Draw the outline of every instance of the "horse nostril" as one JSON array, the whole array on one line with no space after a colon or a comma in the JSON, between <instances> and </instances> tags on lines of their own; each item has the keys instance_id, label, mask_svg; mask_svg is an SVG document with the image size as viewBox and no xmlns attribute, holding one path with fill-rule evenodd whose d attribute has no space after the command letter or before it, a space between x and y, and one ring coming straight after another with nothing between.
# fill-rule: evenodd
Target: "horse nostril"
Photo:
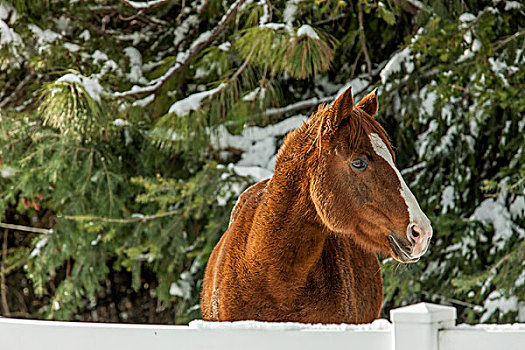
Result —
<instances>
[{"instance_id":1,"label":"horse nostril","mask_svg":"<svg viewBox=\"0 0 525 350\"><path fill-rule=\"evenodd\" d=\"M414 238L418 238L420 234L413 228L415 227L412 227L412 231L411 233Z\"/></svg>"}]
</instances>

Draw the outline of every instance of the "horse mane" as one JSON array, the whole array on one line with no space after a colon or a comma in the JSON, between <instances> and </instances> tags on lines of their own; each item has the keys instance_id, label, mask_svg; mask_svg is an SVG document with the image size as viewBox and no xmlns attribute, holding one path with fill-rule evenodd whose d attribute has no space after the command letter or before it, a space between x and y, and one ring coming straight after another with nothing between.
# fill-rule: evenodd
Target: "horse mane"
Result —
<instances>
[{"instance_id":1,"label":"horse mane","mask_svg":"<svg viewBox=\"0 0 525 350\"><path fill-rule=\"evenodd\" d=\"M317 111L312 114L308 120L295 130L289 133L285 138L276 158L276 167L289 151L293 152L293 157L306 158L313 150L317 150L321 156L323 148L331 141L331 136L335 134L336 129L348 128L349 134L348 144L350 149L354 151L358 150L361 146L362 139L372 133L378 134L387 146L395 161L395 155L388 135L382 126L374 118L364 111L357 107L353 108L350 116L345 118L339 127L333 124L333 116L336 111L333 105L320 105Z\"/></svg>"}]
</instances>

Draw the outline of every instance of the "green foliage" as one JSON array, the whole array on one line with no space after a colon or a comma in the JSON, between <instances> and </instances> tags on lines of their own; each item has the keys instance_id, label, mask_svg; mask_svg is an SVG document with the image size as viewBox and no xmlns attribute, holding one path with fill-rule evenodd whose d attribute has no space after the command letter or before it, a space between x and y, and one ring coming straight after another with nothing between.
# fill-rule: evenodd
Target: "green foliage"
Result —
<instances>
[{"instance_id":1,"label":"green foliage","mask_svg":"<svg viewBox=\"0 0 525 350\"><path fill-rule=\"evenodd\" d=\"M75 75L71 72L71 76L78 81L56 81L45 86L41 103L39 110L43 120L43 125L49 125L58 130L65 137L77 138L84 141L89 141L96 140L108 135L110 114L108 105L94 99L81 84L79 81L89 79L82 76ZM99 95L94 97L100 99Z\"/></svg>"},{"instance_id":2,"label":"green foliage","mask_svg":"<svg viewBox=\"0 0 525 350\"><path fill-rule=\"evenodd\" d=\"M212 248L226 228L232 204L253 179L239 176L234 169L248 147L244 132L248 126L270 127L294 113L309 115L317 101L327 101L350 80L366 92L379 85L381 98L379 118L394 140L400 169L433 223L435 234L431 250L417 264L401 265L386 259L383 264L386 310L407 303L426 300L457 305L463 322L517 321L517 307L525 302L523 197L525 176L523 71L525 42L522 9L505 9L505 2L426 1L419 9L404 1L301 1L253 2L243 7L207 42L233 1L171 2L143 12L114 1L81 2L16 0L2 3L10 17L0 18L21 40L3 38L0 47L0 222L52 230L31 232L9 229L5 263L11 310L34 318L183 323L199 316L199 293L203 269ZM516 306L510 311L492 307L499 299ZM279 144L280 136L262 145L266 154ZM221 148L217 140L228 134L237 141Z\"/></svg>"},{"instance_id":3,"label":"green foliage","mask_svg":"<svg viewBox=\"0 0 525 350\"><path fill-rule=\"evenodd\" d=\"M525 143L523 118L525 101L520 87L525 78L523 70L518 68L523 63L522 48L525 43L524 32L520 32L519 14L482 6L473 14L432 18L408 46L415 58L413 73L391 81L390 103L395 103L395 98L402 98L404 122L413 127L415 132L399 129L398 134L406 143L416 151L416 155L404 154L406 164L421 163L421 167L407 176L426 210L431 213L435 236L430 256L415 267L410 267L408 276L396 273L388 274L386 290L392 301L400 297L405 302L426 299L454 304L460 308L462 318L469 322L511 322L516 320L518 307L525 299L523 283L524 250L523 185L525 157L523 150ZM511 310L490 308L500 301L512 305Z\"/></svg>"}]
</instances>

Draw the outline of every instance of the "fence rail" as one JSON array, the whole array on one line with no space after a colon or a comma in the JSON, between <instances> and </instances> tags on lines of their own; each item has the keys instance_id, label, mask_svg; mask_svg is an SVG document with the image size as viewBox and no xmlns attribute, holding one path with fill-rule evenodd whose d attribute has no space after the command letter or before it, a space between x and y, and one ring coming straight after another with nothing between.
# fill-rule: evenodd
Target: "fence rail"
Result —
<instances>
[{"instance_id":1,"label":"fence rail","mask_svg":"<svg viewBox=\"0 0 525 350\"><path fill-rule=\"evenodd\" d=\"M342 325L314 326L290 323L266 323L250 321L227 323L212 323L196 321L187 326L114 324L25 320L0 318L0 346L2 350L66 349L93 350L138 349L143 350L166 349L226 349L230 350L243 349L284 349L288 350L301 349L354 349L397 350L426 349L431 350L474 349L479 350L490 349L521 350L525 349L525 324L490 326L455 326L456 308L425 303L420 303L391 311L392 324L385 320L379 320L370 325Z\"/></svg>"}]
</instances>

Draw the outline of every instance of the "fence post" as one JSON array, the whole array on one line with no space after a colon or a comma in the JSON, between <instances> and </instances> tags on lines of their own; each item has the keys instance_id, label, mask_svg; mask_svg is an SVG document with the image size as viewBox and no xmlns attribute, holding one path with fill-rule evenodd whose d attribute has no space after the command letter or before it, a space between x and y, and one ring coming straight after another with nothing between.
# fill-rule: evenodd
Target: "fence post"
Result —
<instances>
[{"instance_id":1,"label":"fence post","mask_svg":"<svg viewBox=\"0 0 525 350\"><path fill-rule=\"evenodd\" d=\"M393 350L439 350L438 337L438 330L447 327L454 327L456 319L456 309L452 307L426 303L416 304L391 310L390 314L394 329L393 333Z\"/></svg>"}]
</instances>

